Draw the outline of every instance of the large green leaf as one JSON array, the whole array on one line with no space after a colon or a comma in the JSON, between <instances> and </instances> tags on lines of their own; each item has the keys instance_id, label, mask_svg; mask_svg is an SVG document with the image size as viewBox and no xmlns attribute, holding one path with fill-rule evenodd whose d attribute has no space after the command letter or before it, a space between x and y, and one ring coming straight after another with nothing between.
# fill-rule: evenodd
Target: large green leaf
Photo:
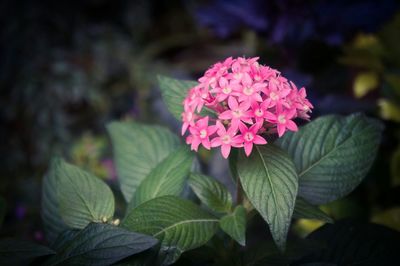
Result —
<instances>
[{"instance_id":1,"label":"large green leaf","mask_svg":"<svg viewBox=\"0 0 400 266\"><path fill-rule=\"evenodd\" d=\"M91 223L83 230L78 233L73 233L71 239L67 241L60 247L56 255L45 262L45 265L109 265L134 254L141 252L154 246L158 241L153 237L129 231L109 224Z\"/></svg>"},{"instance_id":2,"label":"large green leaf","mask_svg":"<svg viewBox=\"0 0 400 266\"><path fill-rule=\"evenodd\" d=\"M297 194L298 182L295 166L289 157L281 150L271 144L261 146L255 146L250 157L246 157L243 152L240 152L237 167L240 180L243 188L249 200L265 220L268 224L272 235L279 248L283 250L285 245L286 239L294 207Z\"/></svg>"},{"instance_id":3,"label":"large green leaf","mask_svg":"<svg viewBox=\"0 0 400 266\"><path fill-rule=\"evenodd\" d=\"M130 202L138 186L151 171L174 150L179 146L179 138L167 129L159 126L146 125L134 122L112 122L107 127L112 142L118 176L120 184L121 190L127 202Z\"/></svg>"},{"instance_id":4,"label":"large green leaf","mask_svg":"<svg viewBox=\"0 0 400 266\"><path fill-rule=\"evenodd\" d=\"M193 160L193 155L187 147L182 147L172 153L151 171L149 175L145 178L139 186L135 194L133 201L133 207L138 205L146 201L160 196L169 195L174 195L178 196L181 194L185 184L185 180L189 175Z\"/></svg>"},{"instance_id":5,"label":"large green leaf","mask_svg":"<svg viewBox=\"0 0 400 266\"><path fill-rule=\"evenodd\" d=\"M238 206L237 206L232 214L229 214L221 218L220 222L220 226L223 231L225 232L240 244L240 245L245 246L245 242L246 238L245 239L246 227L246 211L244 207L240 205Z\"/></svg>"},{"instance_id":6,"label":"large green leaf","mask_svg":"<svg viewBox=\"0 0 400 266\"><path fill-rule=\"evenodd\" d=\"M183 102L186 96L189 89L197 85L198 83L194 81L180 80L171 78L164 76L158 76L158 80L162 95L168 109L173 115L176 119L181 120L181 115L183 112Z\"/></svg>"},{"instance_id":7,"label":"large green leaf","mask_svg":"<svg viewBox=\"0 0 400 266\"><path fill-rule=\"evenodd\" d=\"M123 221L122 226L130 230L147 234L152 235L161 241L161 256L163 256L163 264L170 264L174 262L178 259L182 252L196 248L206 243L214 234L218 227L218 219L204 211L196 205L189 201L181 199L175 196L164 196L153 199L142 204L131 211Z\"/></svg>"},{"instance_id":8,"label":"large green leaf","mask_svg":"<svg viewBox=\"0 0 400 266\"><path fill-rule=\"evenodd\" d=\"M219 182L215 179L211 177L199 174L192 173L189 179L189 185L197 196L201 201L203 203L212 210L216 212L223 213L227 213L231 211L232 207L232 197L228 190Z\"/></svg>"},{"instance_id":9,"label":"large green leaf","mask_svg":"<svg viewBox=\"0 0 400 266\"><path fill-rule=\"evenodd\" d=\"M30 242L16 239L7 238L0 240L0 265L19 265L23 264L24 265L28 264L29 260L39 257L54 254L55 252L47 247Z\"/></svg>"},{"instance_id":10,"label":"large green leaf","mask_svg":"<svg viewBox=\"0 0 400 266\"><path fill-rule=\"evenodd\" d=\"M297 197L293 215L294 218L302 219L300 218L309 219L315 219L324 221L329 223L333 223L333 219L330 217L316 206L312 205L302 198L301 197Z\"/></svg>"},{"instance_id":11,"label":"large green leaf","mask_svg":"<svg viewBox=\"0 0 400 266\"><path fill-rule=\"evenodd\" d=\"M43 180L42 187L41 210L41 214L44 226L45 233L47 240L52 244L59 234L60 233L68 228L61 216L59 207L58 190L57 181L60 176L56 171L57 165L60 159L56 158L51 161L51 163L48 172L45 176Z\"/></svg>"},{"instance_id":12,"label":"large green leaf","mask_svg":"<svg viewBox=\"0 0 400 266\"><path fill-rule=\"evenodd\" d=\"M104 220L108 220L113 217L114 211L114 197L111 190L103 181L87 172L60 159L56 159L52 165L53 169L49 172L56 176L60 215L67 225L74 228L83 228L91 222L100 222Z\"/></svg>"},{"instance_id":13,"label":"large green leaf","mask_svg":"<svg viewBox=\"0 0 400 266\"><path fill-rule=\"evenodd\" d=\"M288 132L276 142L279 146L286 150L293 159L295 163L299 177L299 195L308 201L313 204L322 204L330 202L348 194L360 183L368 171L376 155L381 138L382 126L377 120L370 119L361 114L354 114L346 117L331 115L319 118L301 128L297 133Z\"/></svg>"}]
</instances>

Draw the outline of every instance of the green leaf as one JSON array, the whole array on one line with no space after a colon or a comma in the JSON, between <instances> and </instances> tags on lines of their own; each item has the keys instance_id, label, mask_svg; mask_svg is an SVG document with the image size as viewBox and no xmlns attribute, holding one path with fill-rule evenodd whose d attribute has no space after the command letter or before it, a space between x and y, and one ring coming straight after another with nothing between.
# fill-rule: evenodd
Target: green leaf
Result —
<instances>
[{"instance_id":1,"label":"green leaf","mask_svg":"<svg viewBox=\"0 0 400 266\"><path fill-rule=\"evenodd\" d=\"M56 158L51 161L49 169L43 180L42 187L41 210L41 215L44 226L44 229L47 240L51 243L55 242L54 241L61 232L68 229L68 227L63 220L61 216L59 207L58 190L57 181L60 175L55 172L57 164L60 159Z\"/></svg>"},{"instance_id":2,"label":"green leaf","mask_svg":"<svg viewBox=\"0 0 400 266\"><path fill-rule=\"evenodd\" d=\"M399 259L399 253L400 233L380 225L364 223L360 223L349 220L338 221L333 224L326 224L310 234L306 240L318 241L324 244L325 249L315 250L301 261L304 263L309 262L315 262L322 261L326 263L332 263L336 265L398 265Z\"/></svg>"},{"instance_id":3,"label":"green leaf","mask_svg":"<svg viewBox=\"0 0 400 266\"><path fill-rule=\"evenodd\" d=\"M146 125L134 122L112 122L107 127L112 142L118 176L120 184L121 190L127 202L130 202L138 186L151 171L173 151L179 146L179 139L171 132L167 129L159 126Z\"/></svg>"},{"instance_id":4,"label":"green leaf","mask_svg":"<svg viewBox=\"0 0 400 266\"><path fill-rule=\"evenodd\" d=\"M212 210L219 213L227 213L231 211L232 207L232 197L228 190L219 182L215 179L211 177L205 175L197 174L192 173L189 179L189 185L193 191L200 200L204 204Z\"/></svg>"},{"instance_id":5,"label":"green leaf","mask_svg":"<svg viewBox=\"0 0 400 266\"><path fill-rule=\"evenodd\" d=\"M141 252L150 248L159 242L153 237L137 233L131 232L122 228L107 224L102 224L90 223L85 229L74 235L74 236L71 240L66 242L60 249L57 254L45 262L45 265L109 265L134 254Z\"/></svg>"},{"instance_id":6,"label":"green leaf","mask_svg":"<svg viewBox=\"0 0 400 266\"><path fill-rule=\"evenodd\" d=\"M312 205L302 198L301 197L297 197L295 206L293 214L293 218L302 219L302 218L307 219L315 219L323 221L330 223L333 223L333 219L330 217L316 206Z\"/></svg>"},{"instance_id":7,"label":"green leaf","mask_svg":"<svg viewBox=\"0 0 400 266\"><path fill-rule=\"evenodd\" d=\"M103 181L87 172L60 159L57 159L52 165L53 170L51 171L56 177L60 212L61 216L67 225L74 228L83 228L91 222L100 222L104 220L108 220L113 217L114 211L114 197L111 190Z\"/></svg>"},{"instance_id":8,"label":"green leaf","mask_svg":"<svg viewBox=\"0 0 400 266\"><path fill-rule=\"evenodd\" d=\"M28 262L28 261L35 258L53 254L55 254L55 252L47 247L30 242L16 239L7 238L0 240L0 261L2 265L19 265L23 263L25 266Z\"/></svg>"},{"instance_id":9,"label":"green leaf","mask_svg":"<svg viewBox=\"0 0 400 266\"><path fill-rule=\"evenodd\" d=\"M177 120L181 121L181 115L183 112L183 102L186 96L189 89L197 85L198 83L194 81L182 80L175 79L164 76L158 76L158 80L162 95L168 109L173 115Z\"/></svg>"},{"instance_id":10,"label":"green leaf","mask_svg":"<svg viewBox=\"0 0 400 266\"><path fill-rule=\"evenodd\" d=\"M303 127L296 133L289 132L276 142L279 146L286 150L293 159L295 163L299 177L299 195L311 203L316 205L328 203L346 195L352 191L362 180L367 173L376 155L381 137L382 127L381 123L374 119L370 119L361 114L355 114L345 117L332 115L321 117L308 124Z\"/></svg>"},{"instance_id":11,"label":"green leaf","mask_svg":"<svg viewBox=\"0 0 400 266\"><path fill-rule=\"evenodd\" d=\"M237 166L239 177L245 192L250 201L268 224L272 235L278 247L283 251L297 195L298 182L295 167L290 158L280 149L272 145L265 145L263 146L255 146L250 157L246 157L243 152L240 152Z\"/></svg>"},{"instance_id":12,"label":"green leaf","mask_svg":"<svg viewBox=\"0 0 400 266\"><path fill-rule=\"evenodd\" d=\"M220 226L223 231L225 232L240 244L240 245L245 246L246 220L246 211L244 207L240 205L238 206L237 206L232 214L229 214L221 218L220 222Z\"/></svg>"},{"instance_id":13,"label":"green leaf","mask_svg":"<svg viewBox=\"0 0 400 266\"><path fill-rule=\"evenodd\" d=\"M149 175L144 179L137 189L133 202L133 208L144 202L160 196L169 195L174 195L178 196L181 194L185 184L185 180L189 175L193 160L193 155L187 147L182 147L172 153L151 171Z\"/></svg>"},{"instance_id":14,"label":"green leaf","mask_svg":"<svg viewBox=\"0 0 400 266\"><path fill-rule=\"evenodd\" d=\"M182 252L196 248L204 244L209 241L216 231L218 227L218 219L204 211L196 205L189 201L181 199L175 196L164 196L153 199L142 204L132 210L122 222L122 226L130 230L154 236L160 240L162 246L160 252L165 264L170 264L174 262L178 259Z\"/></svg>"}]
</instances>

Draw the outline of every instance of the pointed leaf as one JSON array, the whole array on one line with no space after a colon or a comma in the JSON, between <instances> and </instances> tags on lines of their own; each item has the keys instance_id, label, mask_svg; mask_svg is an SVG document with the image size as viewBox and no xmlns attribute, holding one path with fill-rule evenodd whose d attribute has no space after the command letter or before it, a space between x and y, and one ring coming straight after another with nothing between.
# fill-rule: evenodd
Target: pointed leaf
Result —
<instances>
[{"instance_id":1,"label":"pointed leaf","mask_svg":"<svg viewBox=\"0 0 400 266\"><path fill-rule=\"evenodd\" d=\"M368 118L361 114L354 114L346 117L331 115L319 118L301 128L297 133L288 132L276 142L279 146L286 150L293 159L295 163L299 177L299 195L311 203L319 205L330 202L346 195L352 191L361 181L369 170L376 155L380 141L382 130L382 124L376 120Z\"/></svg>"},{"instance_id":2,"label":"pointed leaf","mask_svg":"<svg viewBox=\"0 0 400 266\"><path fill-rule=\"evenodd\" d=\"M64 244L60 249L57 254L45 262L45 265L109 265L134 254L141 252L157 244L157 240L153 237L128 231L122 228L107 224L101 224L91 223L83 230L78 233L69 241Z\"/></svg>"},{"instance_id":3,"label":"pointed leaf","mask_svg":"<svg viewBox=\"0 0 400 266\"><path fill-rule=\"evenodd\" d=\"M297 192L298 182L294 164L288 156L281 150L271 144L261 146L255 146L253 151L250 157L246 157L243 152L240 152L237 166L239 177L245 192L250 201L268 224L272 235L279 248L283 250L285 245L287 235L295 203Z\"/></svg>"},{"instance_id":4,"label":"pointed leaf","mask_svg":"<svg viewBox=\"0 0 400 266\"><path fill-rule=\"evenodd\" d=\"M185 184L185 180L189 175L193 160L193 155L187 147L182 147L172 153L152 170L148 176L144 179L137 189L133 202L133 208L144 202L157 197L167 195L174 195L178 196L181 194Z\"/></svg>"},{"instance_id":5,"label":"pointed leaf","mask_svg":"<svg viewBox=\"0 0 400 266\"><path fill-rule=\"evenodd\" d=\"M223 231L225 232L240 244L240 245L245 246L246 220L246 211L244 207L240 205L238 206L237 206L232 214L229 214L221 218L220 222L220 226Z\"/></svg>"},{"instance_id":6,"label":"pointed leaf","mask_svg":"<svg viewBox=\"0 0 400 266\"><path fill-rule=\"evenodd\" d=\"M47 247L30 242L16 239L7 238L0 240L0 262L4 265L12 265L27 264L29 260L35 258L53 254L55 254L55 252Z\"/></svg>"},{"instance_id":7,"label":"pointed leaf","mask_svg":"<svg viewBox=\"0 0 400 266\"><path fill-rule=\"evenodd\" d=\"M307 219L315 219L323 221L330 223L333 223L333 219L330 217L316 206L312 205L302 198L301 197L297 197L295 206L293 214L293 218L302 219L302 218Z\"/></svg>"},{"instance_id":8,"label":"pointed leaf","mask_svg":"<svg viewBox=\"0 0 400 266\"><path fill-rule=\"evenodd\" d=\"M193 191L200 200L204 204L212 210L216 212L223 213L227 213L231 211L232 205L232 197L228 190L219 182L215 179L211 177L199 174L192 173L189 179L189 185Z\"/></svg>"},{"instance_id":9,"label":"pointed leaf","mask_svg":"<svg viewBox=\"0 0 400 266\"><path fill-rule=\"evenodd\" d=\"M130 230L152 235L161 241L161 254L164 258L164 264L170 264L174 262L178 259L182 252L196 248L205 244L215 233L218 226L218 219L203 210L191 202L174 196L163 196L148 201L138 206L129 213L122 223L122 226Z\"/></svg>"},{"instance_id":10,"label":"pointed leaf","mask_svg":"<svg viewBox=\"0 0 400 266\"><path fill-rule=\"evenodd\" d=\"M51 172L56 176L57 182L60 213L61 216L67 225L74 228L83 228L91 222L100 222L105 219L108 220L113 217L114 211L114 197L111 190L103 181L87 172L60 159L57 159L52 165L53 170Z\"/></svg>"},{"instance_id":11,"label":"pointed leaf","mask_svg":"<svg viewBox=\"0 0 400 266\"><path fill-rule=\"evenodd\" d=\"M55 242L54 241L61 232L68 229L68 227L61 217L59 206L58 191L57 181L59 176L56 172L56 167L58 160L60 159L56 158L51 161L50 167L48 172L45 176L42 183L41 211L41 215L44 226L45 235L47 240L51 243Z\"/></svg>"},{"instance_id":12,"label":"pointed leaf","mask_svg":"<svg viewBox=\"0 0 400 266\"><path fill-rule=\"evenodd\" d=\"M169 110L177 120L181 121L181 115L183 112L183 102L186 96L189 89L197 85L198 83L194 81L180 80L171 78L164 76L158 76L158 80L164 102Z\"/></svg>"},{"instance_id":13,"label":"pointed leaf","mask_svg":"<svg viewBox=\"0 0 400 266\"><path fill-rule=\"evenodd\" d=\"M138 186L151 171L174 150L179 146L179 139L171 132L167 129L159 126L146 125L134 122L113 122L106 127L111 138L115 159L117 172L120 184L121 190L127 202L130 202Z\"/></svg>"}]
</instances>

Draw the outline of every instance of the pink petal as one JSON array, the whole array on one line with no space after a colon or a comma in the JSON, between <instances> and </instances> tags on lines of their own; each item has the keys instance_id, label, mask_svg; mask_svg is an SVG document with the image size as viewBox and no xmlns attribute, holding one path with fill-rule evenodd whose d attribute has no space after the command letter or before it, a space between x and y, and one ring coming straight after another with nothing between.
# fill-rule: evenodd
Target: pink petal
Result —
<instances>
[{"instance_id":1,"label":"pink petal","mask_svg":"<svg viewBox=\"0 0 400 266\"><path fill-rule=\"evenodd\" d=\"M217 147L222 145L221 139L218 137L217 137L211 140L211 147Z\"/></svg>"},{"instance_id":2,"label":"pink petal","mask_svg":"<svg viewBox=\"0 0 400 266\"><path fill-rule=\"evenodd\" d=\"M204 128L208 126L208 121L209 117L207 115L205 118L198 120L198 121L197 123L199 128Z\"/></svg>"},{"instance_id":3,"label":"pink petal","mask_svg":"<svg viewBox=\"0 0 400 266\"><path fill-rule=\"evenodd\" d=\"M229 145L222 145L221 148L221 152L223 157L226 159L228 158L231 148L231 146Z\"/></svg>"},{"instance_id":4,"label":"pink petal","mask_svg":"<svg viewBox=\"0 0 400 266\"><path fill-rule=\"evenodd\" d=\"M225 111L218 116L218 118L223 120L232 119L232 111L230 110L226 110L228 111Z\"/></svg>"},{"instance_id":5,"label":"pink petal","mask_svg":"<svg viewBox=\"0 0 400 266\"><path fill-rule=\"evenodd\" d=\"M250 155L253 147L253 143L249 142L245 142L247 143L244 143L245 154L248 156Z\"/></svg>"},{"instance_id":6,"label":"pink petal","mask_svg":"<svg viewBox=\"0 0 400 266\"><path fill-rule=\"evenodd\" d=\"M191 150L193 150L197 152L198 150L198 146L200 145L201 141L199 138L193 138L191 144Z\"/></svg>"},{"instance_id":7,"label":"pink petal","mask_svg":"<svg viewBox=\"0 0 400 266\"><path fill-rule=\"evenodd\" d=\"M211 144L209 140L210 139L203 139L202 142L201 142L204 147L208 150L210 150L211 146Z\"/></svg>"},{"instance_id":8,"label":"pink petal","mask_svg":"<svg viewBox=\"0 0 400 266\"><path fill-rule=\"evenodd\" d=\"M284 134L286 129L285 125L281 124L278 124L277 127L278 136L280 137Z\"/></svg>"},{"instance_id":9,"label":"pink petal","mask_svg":"<svg viewBox=\"0 0 400 266\"><path fill-rule=\"evenodd\" d=\"M243 123L241 121L238 125L239 129L242 134L246 133L248 130L247 126Z\"/></svg>"},{"instance_id":10,"label":"pink petal","mask_svg":"<svg viewBox=\"0 0 400 266\"><path fill-rule=\"evenodd\" d=\"M182 137L183 136L187 130L187 129L189 125L189 123L183 123L181 133Z\"/></svg>"},{"instance_id":11,"label":"pink petal","mask_svg":"<svg viewBox=\"0 0 400 266\"><path fill-rule=\"evenodd\" d=\"M267 141L262 137L258 135L257 134L254 138L253 143L256 144L267 144Z\"/></svg>"},{"instance_id":12,"label":"pink petal","mask_svg":"<svg viewBox=\"0 0 400 266\"><path fill-rule=\"evenodd\" d=\"M292 131L298 131L298 128L296 124L291 120L287 120L286 125L287 128Z\"/></svg>"},{"instance_id":13,"label":"pink petal","mask_svg":"<svg viewBox=\"0 0 400 266\"><path fill-rule=\"evenodd\" d=\"M232 96L231 95L228 99L228 105L231 110L233 110L237 109L238 105L238 103L236 99Z\"/></svg>"}]
</instances>

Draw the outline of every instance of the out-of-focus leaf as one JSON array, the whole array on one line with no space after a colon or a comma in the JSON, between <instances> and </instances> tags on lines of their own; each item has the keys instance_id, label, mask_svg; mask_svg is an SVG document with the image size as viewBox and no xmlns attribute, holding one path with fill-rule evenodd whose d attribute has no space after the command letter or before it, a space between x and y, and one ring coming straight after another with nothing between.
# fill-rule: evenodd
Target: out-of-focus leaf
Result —
<instances>
[{"instance_id":1,"label":"out-of-focus leaf","mask_svg":"<svg viewBox=\"0 0 400 266\"><path fill-rule=\"evenodd\" d=\"M59 206L58 192L58 188L57 184L59 177L56 171L56 166L59 159L53 159L47 174L45 176L42 183L41 213L42 219L44 226L45 235L47 239L52 244L54 241L61 232L68 229L68 227L61 217Z\"/></svg>"},{"instance_id":2,"label":"out-of-focus leaf","mask_svg":"<svg viewBox=\"0 0 400 266\"><path fill-rule=\"evenodd\" d=\"M357 75L354 81L353 89L354 91L355 97L360 98L361 98L376 88L377 88L378 84L378 77L377 73L373 72L362 72Z\"/></svg>"},{"instance_id":3,"label":"out-of-focus leaf","mask_svg":"<svg viewBox=\"0 0 400 266\"><path fill-rule=\"evenodd\" d=\"M333 224L326 224L309 235L307 239L325 243L326 248L321 250L316 250L310 255L298 261L296 265L302 263L320 262L329 263L334 263L338 265L397 265L400 260L400 254L398 250L398 243L400 243L400 233L380 225L356 223L347 220L336 222Z\"/></svg>"},{"instance_id":4,"label":"out-of-focus leaf","mask_svg":"<svg viewBox=\"0 0 400 266\"><path fill-rule=\"evenodd\" d=\"M294 218L302 219L300 218L309 219L314 219L330 223L334 222L332 221L334 220L316 206L312 205L302 198L301 197L297 197L293 215Z\"/></svg>"},{"instance_id":5,"label":"out-of-focus leaf","mask_svg":"<svg viewBox=\"0 0 400 266\"><path fill-rule=\"evenodd\" d=\"M174 134L164 127L147 125L134 122L112 122L106 126L112 142L117 172L121 190L127 202L130 202L138 186L151 171L173 151L179 146L179 139Z\"/></svg>"},{"instance_id":6,"label":"out-of-focus leaf","mask_svg":"<svg viewBox=\"0 0 400 266\"><path fill-rule=\"evenodd\" d=\"M23 263L24 265L28 263L31 259L48 255L55 254L55 252L47 247L30 242L16 239L7 238L0 240L0 265L17 265Z\"/></svg>"},{"instance_id":7,"label":"out-of-focus leaf","mask_svg":"<svg viewBox=\"0 0 400 266\"><path fill-rule=\"evenodd\" d=\"M56 255L47 260L44 265L99 265L110 265L122 259L148 249L157 244L158 241L153 237L129 231L122 228L107 224L91 223L86 228L73 236L69 241L65 241L65 244L60 247Z\"/></svg>"},{"instance_id":8,"label":"out-of-focus leaf","mask_svg":"<svg viewBox=\"0 0 400 266\"><path fill-rule=\"evenodd\" d=\"M310 233L314 231L325 224L325 222L320 220L300 219L293 224L292 229L298 236L303 238L310 234Z\"/></svg>"},{"instance_id":9,"label":"out-of-focus leaf","mask_svg":"<svg viewBox=\"0 0 400 266\"><path fill-rule=\"evenodd\" d=\"M173 152L165 159L155 167L141 183L137 189L133 201L133 205L129 205L134 207L144 202L160 196L171 195L179 196L182 192L185 184L186 179L189 175L193 160L193 155L188 148L185 146Z\"/></svg>"},{"instance_id":10,"label":"out-of-focus leaf","mask_svg":"<svg viewBox=\"0 0 400 266\"><path fill-rule=\"evenodd\" d=\"M378 104L380 108L380 114L383 119L390 120L397 122L400 122L400 106L397 105L389 100L385 99L380 99L378 102Z\"/></svg>"},{"instance_id":11,"label":"out-of-focus leaf","mask_svg":"<svg viewBox=\"0 0 400 266\"><path fill-rule=\"evenodd\" d=\"M244 207L240 205L238 206L237 206L232 214L225 215L225 216L221 218L220 222L220 226L222 230L230 236L240 244L240 245L245 246L246 240L246 211Z\"/></svg>"},{"instance_id":12,"label":"out-of-focus leaf","mask_svg":"<svg viewBox=\"0 0 400 266\"><path fill-rule=\"evenodd\" d=\"M55 159L52 164L53 171L49 172L55 174L57 182L57 188L58 194L60 215L67 225L73 228L81 229L85 227L91 222L101 222L104 220L108 220L114 216L114 197L111 190L103 181L87 172L60 159Z\"/></svg>"},{"instance_id":13,"label":"out-of-focus leaf","mask_svg":"<svg viewBox=\"0 0 400 266\"><path fill-rule=\"evenodd\" d=\"M398 231L400 231L400 207L396 207L386 210L385 210L375 214L371 219L371 222L383 225Z\"/></svg>"},{"instance_id":14,"label":"out-of-focus leaf","mask_svg":"<svg viewBox=\"0 0 400 266\"><path fill-rule=\"evenodd\" d=\"M298 186L298 179L295 166L293 162L283 150L273 145L265 145L263 146L255 146L251 155L247 158L244 153L240 151L237 167L239 176L243 189L251 203L257 210L268 224L272 235L279 248L284 251L287 235L296 199Z\"/></svg>"},{"instance_id":15,"label":"out-of-focus leaf","mask_svg":"<svg viewBox=\"0 0 400 266\"><path fill-rule=\"evenodd\" d=\"M391 170L391 177L392 185L395 186L399 186L400 184L400 147L398 147L394 153L393 153L390 164Z\"/></svg>"},{"instance_id":16,"label":"out-of-focus leaf","mask_svg":"<svg viewBox=\"0 0 400 266\"><path fill-rule=\"evenodd\" d=\"M215 179L211 177L199 174L192 173L189 179L189 185L200 200L204 204L212 210L216 212L222 213L226 213L231 211L232 205L232 197L228 190L219 182Z\"/></svg>"},{"instance_id":17,"label":"out-of-focus leaf","mask_svg":"<svg viewBox=\"0 0 400 266\"><path fill-rule=\"evenodd\" d=\"M380 142L383 125L378 120L369 118L361 114L353 114L346 117L331 115L318 118L304 126L297 132L288 132L281 138L276 141L278 145L288 152L295 163L299 177L299 195L312 204L318 205L333 201L348 194L360 183L367 173L375 158Z\"/></svg>"},{"instance_id":18,"label":"out-of-focus leaf","mask_svg":"<svg viewBox=\"0 0 400 266\"><path fill-rule=\"evenodd\" d=\"M168 265L174 263L184 251L190 250L201 246L208 242L217 230L219 220L214 217L203 210L196 205L189 201L181 199L175 196L162 196L143 203L132 210L122 222L122 226L130 230L154 236L160 240L161 244L160 256L163 263Z\"/></svg>"}]
</instances>

